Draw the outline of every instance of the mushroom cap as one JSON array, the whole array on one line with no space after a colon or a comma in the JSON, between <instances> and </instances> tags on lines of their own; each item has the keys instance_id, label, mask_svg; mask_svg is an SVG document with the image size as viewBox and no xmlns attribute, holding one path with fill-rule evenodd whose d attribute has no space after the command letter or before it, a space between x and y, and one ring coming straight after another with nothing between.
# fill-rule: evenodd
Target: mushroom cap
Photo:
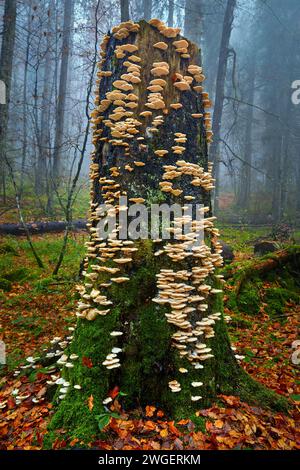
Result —
<instances>
[{"instance_id":1,"label":"mushroom cap","mask_svg":"<svg viewBox=\"0 0 300 470\"><path fill-rule=\"evenodd\" d=\"M166 28L165 28L161 31L163 35L169 38L175 38L180 32L180 28L174 28L168 27Z\"/></svg>"},{"instance_id":2,"label":"mushroom cap","mask_svg":"<svg viewBox=\"0 0 300 470\"><path fill-rule=\"evenodd\" d=\"M117 46L119 50L120 50L132 53L133 52L137 51L138 49L138 47L136 45L132 44L125 44L123 45Z\"/></svg>"},{"instance_id":3,"label":"mushroom cap","mask_svg":"<svg viewBox=\"0 0 300 470\"><path fill-rule=\"evenodd\" d=\"M154 79L153 78L150 82L150 85L158 85L164 87L165 87L167 83L164 79L158 78Z\"/></svg>"},{"instance_id":4,"label":"mushroom cap","mask_svg":"<svg viewBox=\"0 0 300 470\"><path fill-rule=\"evenodd\" d=\"M168 152L167 150L157 150L153 152L155 153L154 154L158 155L159 156L163 156L169 153Z\"/></svg>"},{"instance_id":5,"label":"mushroom cap","mask_svg":"<svg viewBox=\"0 0 300 470\"><path fill-rule=\"evenodd\" d=\"M183 77L185 81L189 84L191 84L193 81L193 77L189 76L185 76Z\"/></svg>"},{"instance_id":6,"label":"mushroom cap","mask_svg":"<svg viewBox=\"0 0 300 470\"><path fill-rule=\"evenodd\" d=\"M153 18L149 20L148 23L153 26L158 27L156 26L160 26L164 24L160 19L156 18Z\"/></svg>"},{"instance_id":7,"label":"mushroom cap","mask_svg":"<svg viewBox=\"0 0 300 470\"><path fill-rule=\"evenodd\" d=\"M128 104L127 102L125 106L128 108L134 109L134 108L138 107L138 104L135 102L129 102Z\"/></svg>"},{"instance_id":8,"label":"mushroom cap","mask_svg":"<svg viewBox=\"0 0 300 470\"><path fill-rule=\"evenodd\" d=\"M159 99L157 99L150 102L151 103L146 103L146 106L152 109L163 109L165 108L165 104L163 100Z\"/></svg>"},{"instance_id":9,"label":"mushroom cap","mask_svg":"<svg viewBox=\"0 0 300 470\"><path fill-rule=\"evenodd\" d=\"M163 61L161 62L155 62L153 63L153 67L164 67L169 68L169 64L167 62L163 62Z\"/></svg>"},{"instance_id":10,"label":"mushroom cap","mask_svg":"<svg viewBox=\"0 0 300 470\"><path fill-rule=\"evenodd\" d=\"M129 201L132 202L136 203L137 204L141 204L146 201L144 200L146 199L139 197L135 198L130 198ZM132 248L131 250L133 250Z\"/></svg>"},{"instance_id":11,"label":"mushroom cap","mask_svg":"<svg viewBox=\"0 0 300 470\"><path fill-rule=\"evenodd\" d=\"M111 281L116 283L118 284L126 282L130 280L129 278L124 276L124 277L111 278Z\"/></svg>"},{"instance_id":12,"label":"mushroom cap","mask_svg":"<svg viewBox=\"0 0 300 470\"><path fill-rule=\"evenodd\" d=\"M174 83L174 87L175 87L181 91L185 91L190 89L190 88L189 84L185 81L179 81L181 82L176 82Z\"/></svg>"},{"instance_id":13,"label":"mushroom cap","mask_svg":"<svg viewBox=\"0 0 300 470\"><path fill-rule=\"evenodd\" d=\"M133 62L141 62L142 59L139 57L135 55L132 55L128 57L128 61L129 60Z\"/></svg>"},{"instance_id":14,"label":"mushroom cap","mask_svg":"<svg viewBox=\"0 0 300 470\"><path fill-rule=\"evenodd\" d=\"M126 98L126 94L125 94L118 90L113 90L113 91L106 93L106 98L112 101L118 99L122 100Z\"/></svg>"},{"instance_id":15,"label":"mushroom cap","mask_svg":"<svg viewBox=\"0 0 300 470\"><path fill-rule=\"evenodd\" d=\"M173 45L177 48L187 48L189 45L188 41L184 40L186 39L180 39L182 40L174 41L173 40Z\"/></svg>"},{"instance_id":16,"label":"mushroom cap","mask_svg":"<svg viewBox=\"0 0 300 470\"><path fill-rule=\"evenodd\" d=\"M205 79L205 75L201 74L195 74L194 77L195 81L199 83L203 82Z\"/></svg>"},{"instance_id":17,"label":"mushroom cap","mask_svg":"<svg viewBox=\"0 0 300 470\"><path fill-rule=\"evenodd\" d=\"M165 76L169 74L169 69L165 67L155 67L151 69L151 74L158 77L163 76Z\"/></svg>"},{"instance_id":18,"label":"mushroom cap","mask_svg":"<svg viewBox=\"0 0 300 470\"><path fill-rule=\"evenodd\" d=\"M152 111L144 111L140 113L140 116L145 117L151 116L152 115Z\"/></svg>"},{"instance_id":19,"label":"mushroom cap","mask_svg":"<svg viewBox=\"0 0 300 470\"><path fill-rule=\"evenodd\" d=\"M180 103L172 103L171 102L170 107L177 110L178 109L182 108L183 105Z\"/></svg>"},{"instance_id":20,"label":"mushroom cap","mask_svg":"<svg viewBox=\"0 0 300 470\"><path fill-rule=\"evenodd\" d=\"M132 101L136 101L138 100L138 96L136 94L132 93L131 93L127 95L126 96L126 100Z\"/></svg>"},{"instance_id":21,"label":"mushroom cap","mask_svg":"<svg viewBox=\"0 0 300 470\"><path fill-rule=\"evenodd\" d=\"M152 92L156 92L163 91L163 87L159 85L151 85L147 87L148 90Z\"/></svg>"},{"instance_id":22,"label":"mushroom cap","mask_svg":"<svg viewBox=\"0 0 300 470\"><path fill-rule=\"evenodd\" d=\"M153 45L153 47L163 50L165 50L169 47L168 46L165 42L160 41L162 42L158 42Z\"/></svg>"},{"instance_id":23,"label":"mushroom cap","mask_svg":"<svg viewBox=\"0 0 300 470\"><path fill-rule=\"evenodd\" d=\"M124 80L117 80L113 82L113 86L118 89L126 91L130 91L133 90L133 86L126 81Z\"/></svg>"}]
</instances>

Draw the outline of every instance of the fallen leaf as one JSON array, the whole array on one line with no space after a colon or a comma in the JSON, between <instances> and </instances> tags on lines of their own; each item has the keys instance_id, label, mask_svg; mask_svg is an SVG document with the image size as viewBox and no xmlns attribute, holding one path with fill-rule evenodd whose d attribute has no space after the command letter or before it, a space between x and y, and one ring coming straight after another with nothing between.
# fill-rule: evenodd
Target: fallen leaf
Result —
<instances>
[{"instance_id":1,"label":"fallen leaf","mask_svg":"<svg viewBox=\"0 0 300 470\"><path fill-rule=\"evenodd\" d=\"M88 399L88 407L90 411L92 411L94 406L94 398L92 394Z\"/></svg>"},{"instance_id":2,"label":"fallen leaf","mask_svg":"<svg viewBox=\"0 0 300 470\"><path fill-rule=\"evenodd\" d=\"M152 406L148 406L150 405L146 406L146 417L152 417L154 414L156 410L156 407Z\"/></svg>"},{"instance_id":3,"label":"fallen leaf","mask_svg":"<svg viewBox=\"0 0 300 470\"><path fill-rule=\"evenodd\" d=\"M94 367L93 366L92 360L89 358L84 356L83 358L82 356L82 364L87 367L90 368Z\"/></svg>"},{"instance_id":4,"label":"fallen leaf","mask_svg":"<svg viewBox=\"0 0 300 470\"><path fill-rule=\"evenodd\" d=\"M166 438L168 435L169 434L167 429L163 429L160 431L160 435L162 438Z\"/></svg>"}]
</instances>

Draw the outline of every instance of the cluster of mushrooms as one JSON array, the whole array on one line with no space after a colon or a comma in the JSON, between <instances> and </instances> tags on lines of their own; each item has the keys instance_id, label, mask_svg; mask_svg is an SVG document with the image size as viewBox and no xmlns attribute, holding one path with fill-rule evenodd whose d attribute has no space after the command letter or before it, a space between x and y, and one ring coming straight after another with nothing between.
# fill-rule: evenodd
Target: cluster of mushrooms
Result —
<instances>
[{"instance_id":1,"label":"cluster of mushrooms","mask_svg":"<svg viewBox=\"0 0 300 470\"><path fill-rule=\"evenodd\" d=\"M188 91L201 96L203 113L191 113L191 118L200 120L204 127L207 143L211 142L212 137L210 113L206 110L211 106L208 94L203 91L202 83L205 78L199 65L189 63L191 55L189 42L179 37L180 29L168 27L159 19L153 19L148 22L162 34L162 40L151 46L162 54L170 47L179 55L179 62L184 59L184 71L178 70L171 78L169 64L164 60L153 62L148 85L144 82L143 71L144 64L139 54L138 42L140 25L127 21L112 29L111 35L106 35L101 46L101 59L98 66L95 108L91 115L94 150L90 170L90 180L99 182L103 200L112 206L115 214L124 209L119 204L119 197L128 194L117 178L127 171L132 172L146 164L142 157L148 148L146 142L148 137L158 132L167 114L176 112L184 106L180 101L181 93ZM155 255L167 255L175 265L187 259L194 260L190 269L162 269L157 276L158 296L152 300L158 304L170 305L170 312L166 313L167 321L176 327L171 343L182 358L186 358L195 369L203 369L203 362L214 356L204 340L214 337L214 324L221 318L221 312L216 312L206 316L210 297L222 291L212 288L208 281L217 267L222 265L221 246L218 240L218 231L214 226L214 217L204 217L200 220L189 220L185 217L174 219L174 225L170 230L175 234L179 233L183 224L188 221L191 226L191 231L164 245ZM117 239L120 226L116 226L111 237L105 240L99 237L96 225L104 214L99 212L92 183L90 212L88 224L90 234L84 266L84 283L76 287L80 296L76 313L77 317L91 321L100 316L109 315L112 304L109 294L110 285L129 282L128 269L133 260L132 256L136 250L133 241ZM174 144L170 151L163 149L153 150L154 156L161 158L174 157L174 164L164 166L163 180L159 184L161 191L185 202L192 201L196 198L180 187L174 187L174 182L182 176L188 177L191 189L195 191L195 187L208 193L213 187L212 167L210 163L206 172L199 164L176 159L184 154L188 137L184 133L174 132ZM124 163L109 168L109 176L100 176L97 149L99 145L122 150ZM107 370L121 367L119 355L123 349L114 346L102 363ZM107 46L113 36L115 59L120 75L113 81L112 62L106 59ZM197 234L203 229L210 240L210 246L197 242ZM180 383L175 379L168 382L171 392L181 392ZM176 102L168 103L168 94L172 86L172 96L178 97ZM145 199L133 196L128 202L142 203ZM191 382L191 390L201 387L202 382ZM111 331L110 336L115 337L123 335L123 331ZM197 401L202 397L191 392L191 401ZM146 100L141 98L143 86L147 88ZM104 96L100 93L102 82L105 90L111 88ZM138 152L132 152L132 143L138 144ZM181 367L179 373L188 373L187 368ZM203 215L208 211L208 207L203 207ZM125 38L131 38L132 42L126 43ZM64 382L62 396L67 387ZM109 397L102 402L109 403Z\"/></svg>"},{"instance_id":2,"label":"cluster of mushrooms","mask_svg":"<svg viewBox=\"0 0 300 470\"><path fill-rule=\"evenodd\" d=\"M181 357L187 359L195 369L202 369L204 361L214 357L211 349L205 341L214 337L214 324L221 319L221 312L215 312L207 315L211 297L222 292L222 290L214 288L207 282L214 274L217 267L221 266L223 261L221 256L222 248L218 240L218 231L213 224L215 217L200 217L193 220L190 214L179 217L175 217L171 229L172 233L176 236L176 240L167 243L159 250L158 255L166 254L174 263L180 263L186 259L190 260L191 269L161 269L157 277L158 296L152 300L161 305L166 305L170 306L170 312L166 313L167 321L178 329L172 336L172 342ZM198 165L183 161L178 161L174 166L166 165L162 187L162 191L172 192L173 196L176 190L172 186L172 180L181 175L181 171L191 177L191 186L196 179L198 185L208 192L212 186L211 166L208 172L204 172ZM169 382L170 391L174 393L181 391L180 382L174 379ZM208 235L211 241L210 247L196 238L203 231ZM191 200L195 198L185 193L180 189L180 196L187 200ZM195 395L191 393L191 401L197 401L201 399L201 395ZM202 216L209 211L209 207L201 207ZM179 373L188 373L188 369L180 366ZM182 233L183 224L188 224L189 230ZM218 279L222 282L222 275L215 274ZM195 388L195 381L190 385ZM199 387L203 384L197 381Z\"/></svg>"}]
</instances>

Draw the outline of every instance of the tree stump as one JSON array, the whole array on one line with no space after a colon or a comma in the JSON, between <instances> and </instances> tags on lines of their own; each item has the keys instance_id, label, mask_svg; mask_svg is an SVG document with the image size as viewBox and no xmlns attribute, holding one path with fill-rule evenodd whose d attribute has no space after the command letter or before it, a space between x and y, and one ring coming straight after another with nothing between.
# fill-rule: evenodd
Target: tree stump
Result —
<instances>
[{"instance_id":1,"label":"tree stump","mask_svg":"<svg viewBox=\"0 0 300 470\"><path fill-rule=\"evenodd\" d=\"M122 392L119 397L124 407L133 408L138 405L155 404L174 417L188 416L209 404L219 393L238 394L249 401L282 404L276 396L252 380L237 363L228 338L222 308L221 277L217 272L222 263L221 248L210 208L210 192L213 187L212 170L207 157L207 146L211 140L209 99L202 87L204 77L201 66L200 53L196 45L181 37L178 29L165 27L159 20L138 23L126 22L115 28L103 39L96 91L96 109L92 112L94 149L91 166L91 205L89 223L90 237L84 269L84 283L78 287L79 298L77 311L78 321L63 372L66 383L56 395L57 408L49 429L65 428L70 436L87 439L97 433L97 415L109 410L112 400L109 392L116 387ZM149 208L152 203L204 204L205 243L192 250L188 249L186 240L125 240L113 239L101 240L96 228L101 218L97 211L99 204L107 201L119 210L118 197L127 195L129 203L142 202Z\"/></svg>"}]
</instances>

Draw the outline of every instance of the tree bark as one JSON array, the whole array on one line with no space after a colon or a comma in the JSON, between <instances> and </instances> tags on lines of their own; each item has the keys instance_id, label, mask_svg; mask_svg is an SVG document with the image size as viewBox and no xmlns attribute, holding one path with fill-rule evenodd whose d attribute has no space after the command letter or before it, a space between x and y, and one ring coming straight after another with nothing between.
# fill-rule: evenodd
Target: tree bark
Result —
<instances>
[{"instance_id":1,"label":"tree bark","mask_svg":"<svg viewBox=\"0 0 300 470\"><path fill-rule=\"evenodd\" d=\"M120 0L121 19L121 22L124 22L129 20L130 19L129 8L129 0Z\"/></svg>"},{"instance_id":2,"label":"tree bark","mask_svg":"<svg viewBox=\"0 0 300 470\"><path fill-rule=\"evenodd\" d=\"M216 87L214 108L212 130L213 130L214 140L210 149L210 159L214 164L215 175L219 175L220 164L219 149L220 138L224 96L224 95L229 47L229 44L231 33L234 16L234 12L236 4L236 0L228 0L227 3L224 18L221 42L220 47L218 67L216 83ZM218 211L219 182L219 178L216 183L214 202L214 210Z\"/></svg>"},{"instance_id":3,"label":"tree bark","mask_svg":"<svg viewBox=\"0 0 300 470\"><path fill-rule=\"evenodd\" d=\"M64 428L70 436L89 440L97 434L97 415L105 412L109 391L117 386L126 396L118 397L127 408L154 403L163 407L172 417L191 415L195 410L207 405L220 393L235 393L250 401L264 400L265 404L276 402L275 395L253 381L239 366L231 349L223 316L217 269L222 262L220 246L210 213L211 168L207 156L207 138L203 119L198 118L205 110L201 95L191 88L180 92L173 82L175 72L187 77L189 65L199 63L199 50L193 43L189 43L189 59L181 57L172 45L173 39L169 39L148 23L140 21L138 33L130 32L125 41L138 47L133 56L140 57L140 83L134 84L122 98L129 103L135 94L137 105L129 115L122 114L120 123L129 130L120 138L120 132L112 126L114 105L107 101L113 88L129 66L128 53L116 61L115 50L122 42L109 34L103 47L107 53L101 64L99 95L100 108L93 113L94 145L90 177L92 182L89 227L91 236L83 273L85 280L79 288L80 299L77 310L78 322L72 343L66 354L78 356L73 365L64 369L63 376L70 385L66 395L59 404L50 426L51 431ZM101 240L97 232L98 223L102 220L96 209L103 201L110 200L116 208L120 208L118 198L120 194L127 195L129 206L131 198L143 198L148 209L155 202L186 204L186 196L192 196L193 204L202 203L208 212L204 221L206 243L191 250L187 249L188 241L147 239L137 240ZM161 91L162 108L155 110L147 100L154 97L146 90L153 77L154 62L169 63L169 73L162 76L166 83ZM180 156L174 153L174 136L185 135ZM121 362L114 368L110 368L110 354L116 354ZM154 47L154 43L165 41L169 47L165 52ZM194 184L195 173L206 175L199 185ZM163 149L169 153L159 158L156 152ZM139 115L152 108L152 117ZM182 107L176 110L169 105L180 102ZM55 399L58 403L63 394L58 390ZM207 355L196 351L204 345ZM89 409L86 401L93 400L93 408ZM166 182L172 192L163 190ZM137 119L132 129L130 119ZM154 117L161 122L155 127ZM179 294L185 290L194 294ZM208 320L211 326L202 326ZM181 320L176 319L180 310ZM198 257L204 249L205 255Z\"/></svg>"},{"instance_id":4,"label":"tree bark","mask_svg":"<svg viewBox=\"0 0 300 470\"><path fill-rule=\"evenodd\" d=\"M65 0L64 5L64 23L63 27L62 50L60 74L58 96L55 139L53 158L53 181L56 185L58 179L61 175L62 165L61 161L65 121L65 115L66 95L67 85L68 69L71 41L71 33L73 22L74 0Z\"/></svg>"},{"instance_id":5,"label":"tree bark","mask_svg":"<svg viewBox=\"0 0 300 470\"><path fill-rule=\"evenodd\" d=\"M9 112L10 96L11 87L12 71L14 52L16 21L16 0L6 0L4 8L2 45L1 47L0 66L0 79L5 85L6 96L5 98L6 104L0 105L0 162L1 180L3 192L3 198L5 203L5 160L7 149L7 136Z\"/></svg>"}]
</instances>

